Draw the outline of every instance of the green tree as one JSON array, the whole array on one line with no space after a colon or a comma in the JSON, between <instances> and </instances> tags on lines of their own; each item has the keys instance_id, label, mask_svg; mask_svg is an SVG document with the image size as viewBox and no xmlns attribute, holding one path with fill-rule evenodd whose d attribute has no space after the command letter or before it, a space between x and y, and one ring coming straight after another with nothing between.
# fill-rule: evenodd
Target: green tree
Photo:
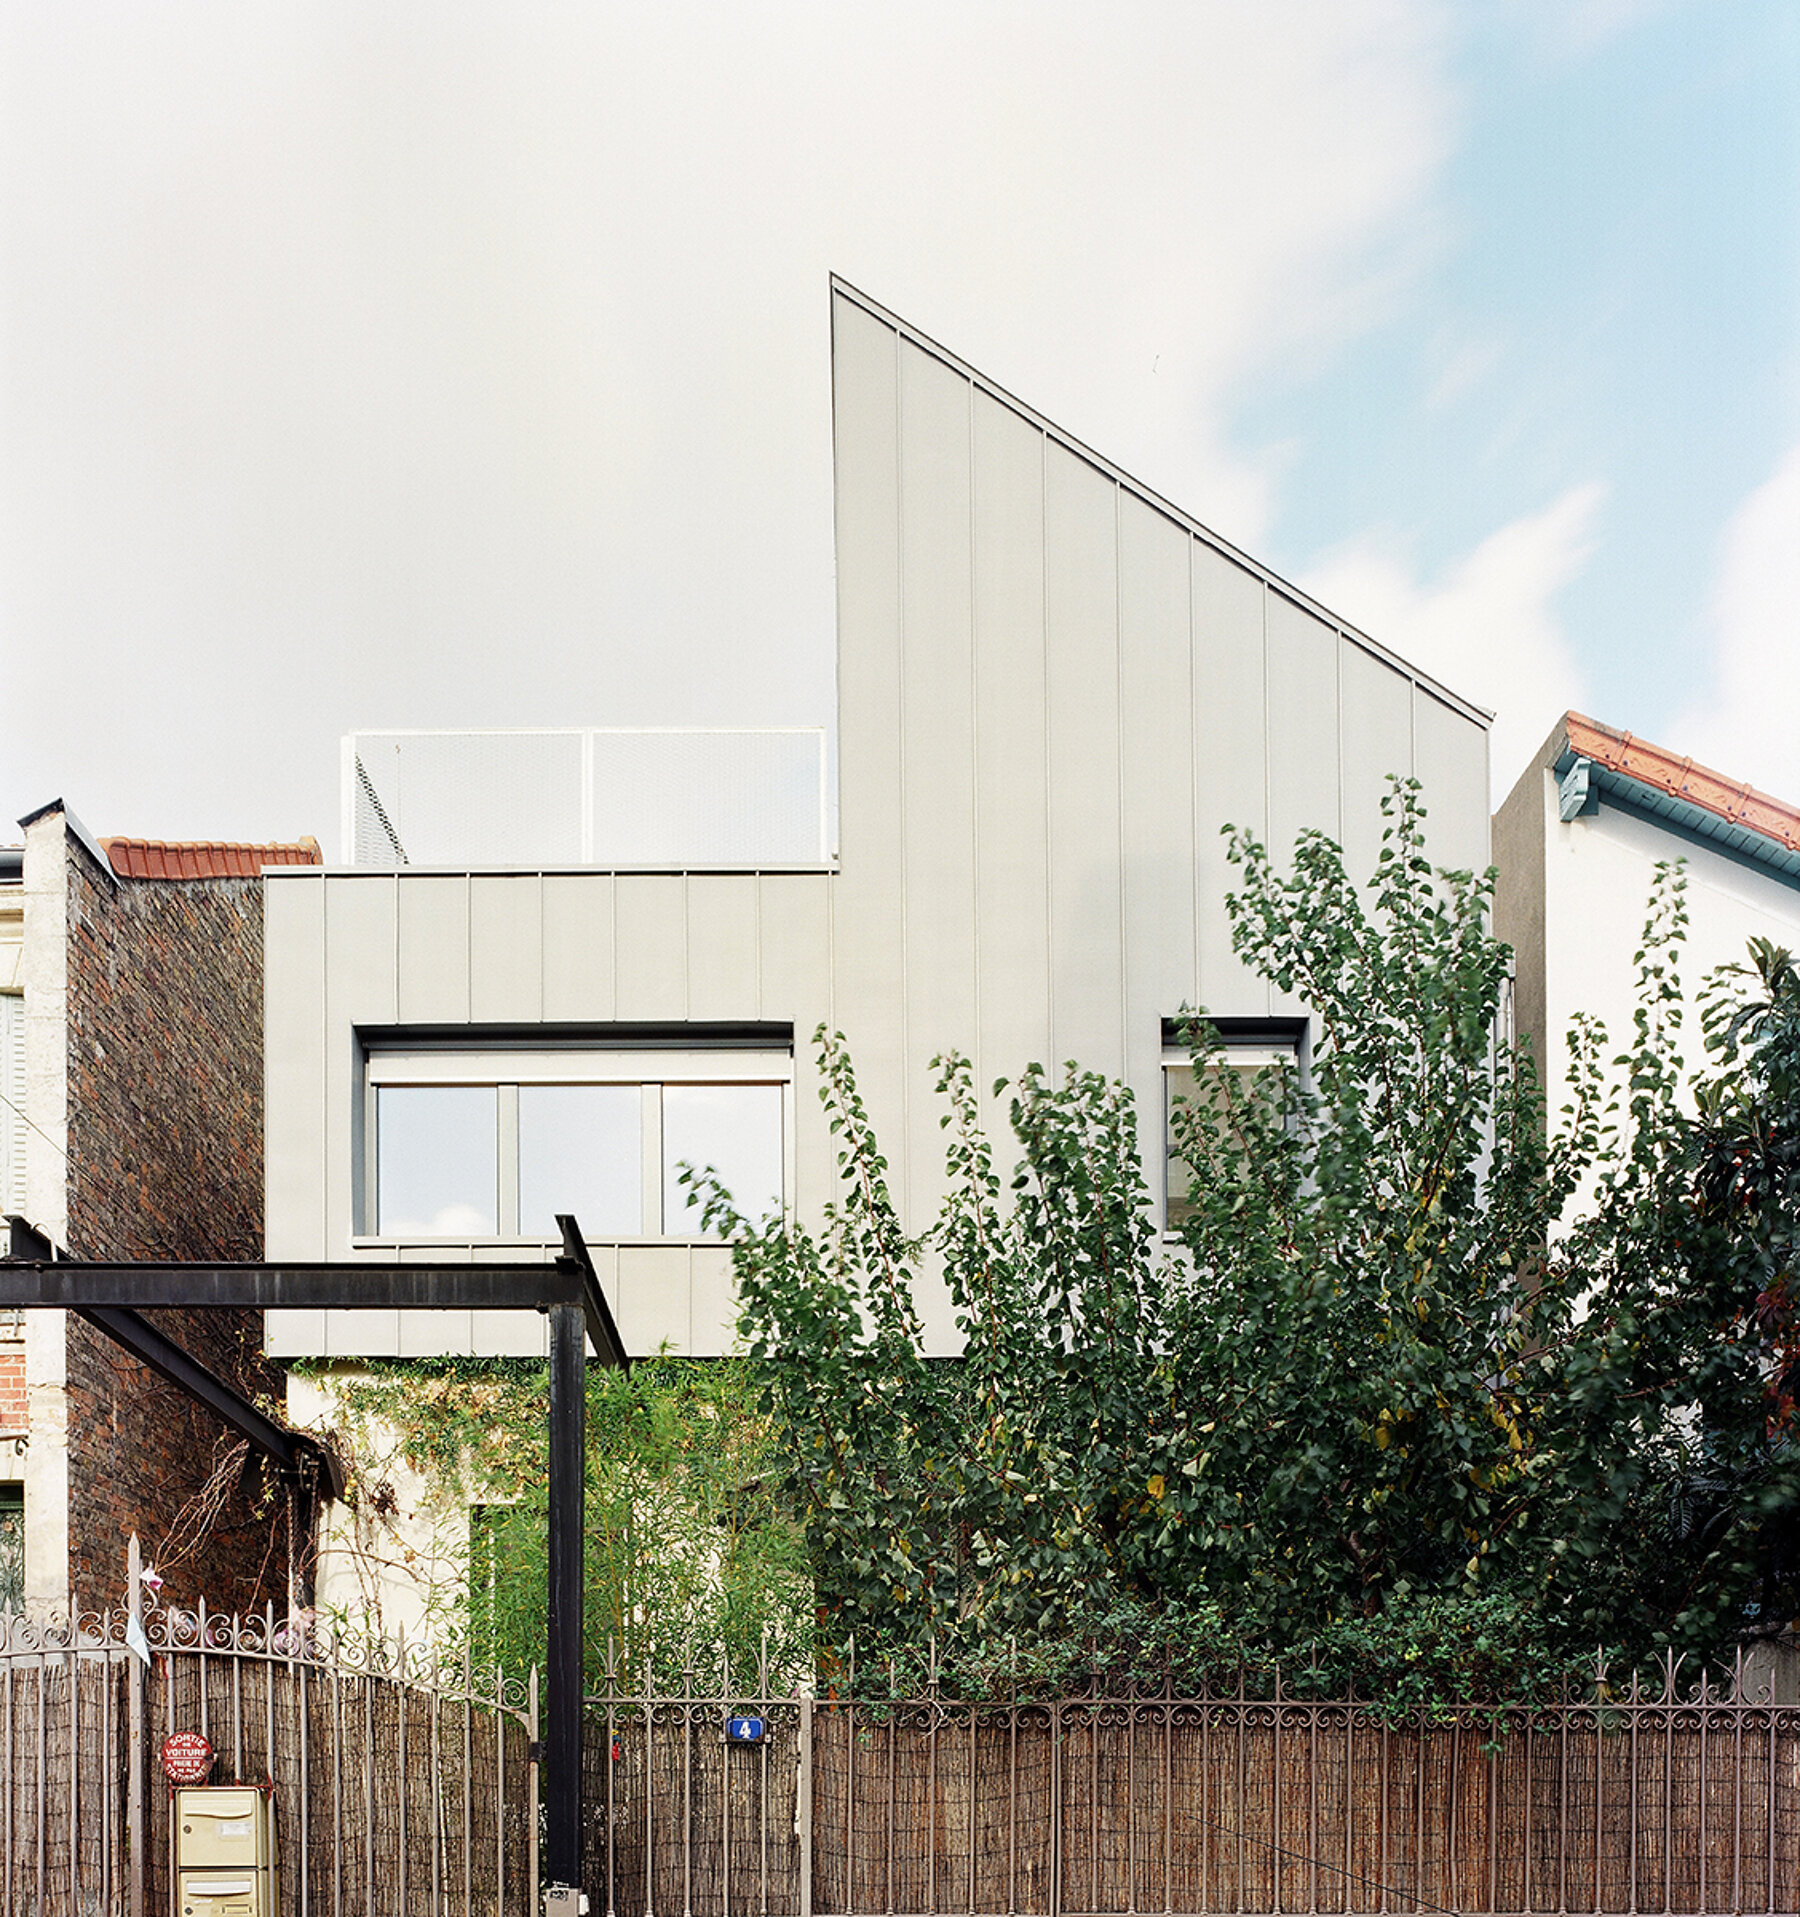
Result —
<instances>
[{"instance_id":1,"label":"green tree","mask_svg":"<svg viewBox=\"0 0 1800 1917\"><path fill-rule=\"evenodd\" d=\"M681 1687L685 1673L718 1683L725 1659L742 1674L767 1657L778 1682L809 1664L811 1583L797 1528L782 1501L772 1435L740 1363L657 1357L623 1372L591 1366L587 1382L588 1465L585 1504L585 1607L589 1682L599 1683L610 1657L622 1683ZM349 1496L376 1555L395 1462L404 1459L436 1493L442 1510L437 1550L413 1568L440 1643L466 1634L475 1661L519 1673L545 1657L548 1384L544 1364L523 1360L440 1359L378 1365L362 1376L335 1380L343 1431L355 1460Z\"/></svg>"},{"instance_id":2,"label":"green tree","mask_svg":"<svg viewBox=\"0 0 1800 1917\"><path fill-rule=\"evenodd\" d=\"M1580 1166L1580 1150L1543 1148L1530 1069L1492 1037L1508 956L1485 930L1491 880L1430 870L1416 786L1397 786L1371 901L1366 905L1329 840L1306 834L1286 880L1247 835L1231 843L1244 880L1231 901L1236 948L1283 991L1300 993L1320 1020L1310 1079L1273 1067L1250 1086L1217 1065L1204 1017L1191 1026L1201 1094L1176 1114L1176 1147L1194 1174L1181 1258L1158 1243L1129 1090L1071 1066L1057 1078L1032 1065L1010 1089L1016 1167L1007 1181L980 1126L967 1062L939 1060L951 1192L930 1235L914 1243L902 1231L841 1037L820 1033L824 1096L840 1146L841 1194L818 1236L792 1224L748 1231L715 1192L716 1215L735 1228L743 1334L784 1447L816 1574L826 1641L1064 1642L1099 1619L1215 1614L1240 1642L1320 1646L1402 1599L1514 1590L1545 1543L1547 1494L1537 1433L1550 1376L1537 1351L1569 1310L1540 1253ZM948 1283L966 1356L953 1366L923 1358L912 1285L929 1266Z\"/></svg>"},{"instance_id":3,"label":"green tree","mask_svg":"<svg viewBox=\"0 0 1800 1917\"><path fill-rule=\"evenodd\" d=\"M1575 1629L1601 1630L1640 1652L1659 1642L1707 1655L1747 1628L1776 1628L1800 1614L1800 1453L1793 1416L1798 1363L1794 1277L1800 1225L1800 987L1789 955L1765 941L1752 942L1749 962L1716 973L1702 997L1708 1065L1689 1090L1680 1057L1681 997L1672 954L1681 922L1679 876L1669 874L1640 958L1640 1002L1633 1045L1623 1059L1627 1146L1607 1164L1594 1205L1557 1250L1587 1291L1563 1358L1560 1449L1573 1496L1564 1555L1548 1596Z\"/></svg>"},{"instance_id":4,"label":"green tree","mask_svg":"<svg viewBox=\"0 0 1800 1917\"><path fill-rule=\"evenodd\" d=\"M1567 1671L1598 1646L1718 1648L1755 1604L1780 1607L1792 1587L1796 1018L1792 967L1760 953L1757 991L1724 991L1713 1017L1715 1069L1691 1107L1678 1051L1682 875L1662 872L1641 953L1637 1023L1609 1098L1605 1033L1586 1020L1573 1033L1575 1101L1547 1143L1532 1061L1495 1036L1510 956L1486 929L1493 877L1430 868L1417 785L1396 782L1374 882L1359 891L1329 839L1303 834L1286 877L1248 834L1232 834L1234 946L1267 980L1311 1007L1318 1037L1305 1069L1227 1070L1201 1014L1190 1023L1197 1093L1173 1114L1175 1155L1192 1173L1178 1258L1157 1240L1130 1091L1071 1065L1058 1077L1032 1065L1009 1088L1010 1174L983 1133L967 1062L939 1060L950 1196L923 1238L903 1232L842 1037L819 1032L824 1097L839 1145L840 1194L817 1234L790 1223L749 1230L713 1187L713 1218L735 1233L743 1334L783 1456L817 1586L822 1648L903 1652L930 1637L973 1678L1004 1654L1055 1667L1060 1646L1104 1637L1113 1657L1307 1654L1331 1684L1359 1674L1401 1696L1470 1687L1491 1697ZM913 1287L929 1271L947 1283L966 1355L954 1364L924 1357ZM1599 1180L1593 1216L1570 1229L1564 1211L1587 1173Z\"/></svg>"}]
</instances>

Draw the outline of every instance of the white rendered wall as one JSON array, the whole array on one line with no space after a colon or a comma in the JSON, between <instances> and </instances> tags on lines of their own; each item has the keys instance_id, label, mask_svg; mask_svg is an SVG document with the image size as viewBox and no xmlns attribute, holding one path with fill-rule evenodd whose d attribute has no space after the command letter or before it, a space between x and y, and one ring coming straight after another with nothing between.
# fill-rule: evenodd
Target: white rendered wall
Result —
<instances>
[{"instance_id":1,"label":"white rendered wall","mask_svg":"<svg viewBox=\"0 0 1800 1917\"><path fill-rule=\"evenodd\" d=\"M1635 963L1657 862L1686 860L1688 929L1679 964L1685 999L1681 1050L1690 1072L1706 1063L1697 1002L1705 976L1722 964L1745 961L1748 939L1759 935L1792 949L1800 946L1800 886L1602 798L1594 814L1564 822L1558 818L1556 778L1548 769L1540 773L1545 833L1544 906L1545 1054L1540 1063L1553 1124L1570 1098L1566 1033L1577 1012L1599 1016L1609 1032L1609 1059L1630 1043L1635 1006Z\"/></svg>"}]
</instances>

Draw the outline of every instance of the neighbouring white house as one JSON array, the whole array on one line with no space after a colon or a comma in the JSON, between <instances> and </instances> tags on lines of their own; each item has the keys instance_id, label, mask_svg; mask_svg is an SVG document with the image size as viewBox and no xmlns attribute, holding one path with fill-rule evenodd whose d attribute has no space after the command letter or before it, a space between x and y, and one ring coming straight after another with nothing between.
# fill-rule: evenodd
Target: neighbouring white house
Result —
<instances>
[{"instance_id":1,"label":"neighbouring white house","mask_svg":"<svg viewBox=\"0 0 1800 1917\"><path fill-rule=\"evenodd\" d=\"M831 286L838 664L835 805L820 734L615 735L599 727L467 736L361 735L347 744L345 864L267 874L267 1254L272 1260L542 1257L561 1209L578 1215L628 1350L722 1354L734 1341L729 1252L701 1231L672 1172L681 1159L715 1163L746 1210L780 1205L815 1223L834 1191L834 1160L809 1040L821 1021L845 1032L908 1227L928 1224L944 1185L932 1056L959 1048L984 1086L1035 1061L1076 1060L1133 1086L1155 1191L1162 1193L1170 1020L1204 1005L1232 1044L1305 1047L1308 1011L1249 973L1230 950L1225 824L1252 828L1282 857L1305 826L1343 843L1353 871L1373 872L1389 773L1423 780L1435 862L1478 870L1489 862L1488 714L1382 648L847 284ZM530 1315L368 1312L269 1313L270 1353L352 1367L377 1355L538 1352L542 1325ZM932 1344L955 1346L943 1297L924 1301ZM310 1381L291 1409L321 1410Z\"/></svg>"},{"instance_id":2,"label":"neighbouring white house","mask_svg":"<svg viewBox=\"0 0 1800 1917\"><path fill-rule=\"evenodd\" d=\"M1753 936L1800 951L1800 809L1656 745L1571 712L1564 714L1494 817L1494 857L1500 871L1494 913L1495 931L1515 948L1515 1028L1533 1047L1552 1124L1572 1097L1567 1033L1577 1013L1601 1019L1617 1052L1631 1037L1639 949L1657 865L1679 860L1685 864L1688 927L1679 962L1684 1001L1681 1051L1690 1072L1705 1062L1697 998L1707 975L1723 964L1743 961Z\"/></svg>"}]
</instances>

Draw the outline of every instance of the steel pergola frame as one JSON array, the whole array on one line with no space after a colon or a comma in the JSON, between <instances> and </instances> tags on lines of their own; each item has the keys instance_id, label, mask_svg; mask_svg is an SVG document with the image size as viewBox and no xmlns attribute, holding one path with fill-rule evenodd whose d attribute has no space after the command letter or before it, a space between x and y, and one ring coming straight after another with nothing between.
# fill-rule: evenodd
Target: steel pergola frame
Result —
<instances>
[{"instance_id":1,"label":"steel pergola frame","mask_svg":"<svg viewBox=\"0 0 1800 1917\"><path fill-rule=\"evenodd\" d=\"M170 1263L66 1260L23 1221L13 1221L10 1257L0 1258L0 1309L65 1309L82 1315L206 1406L289 1473L298 1473L310 1457L341 1492L338 1462L318 1440L278 1425L139 1314L149 1309L537 1309L550 1319L547 1665L549 1782L546 1806L546 1877L551 1888L576 1888L580 1884L583 1600L583 1497L585 1474L585 1371L590 1341L600 1363L628 1369L629 1361L575 1217L559 1214L563 1251L546 1265L329 1262Z\"/></svg>"}]
</instances>

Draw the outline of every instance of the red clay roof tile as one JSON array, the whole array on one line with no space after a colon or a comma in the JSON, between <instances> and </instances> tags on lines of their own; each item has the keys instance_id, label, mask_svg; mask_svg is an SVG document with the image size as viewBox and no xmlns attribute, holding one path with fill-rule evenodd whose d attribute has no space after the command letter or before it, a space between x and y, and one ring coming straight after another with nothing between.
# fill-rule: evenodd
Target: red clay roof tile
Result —
<instances>
[{"instance_id":1,"label":"red clay roof tile","mask_svg":"<svg viewBox=\"0 0 1800 1917\"><path fill-rule=\"evenodd\" d=\"M1565 716L1569 748L1611 770L1700 807L1732 823L1757 832L1794 851L1800 851L1800 808L1668 751L1571 711Z\"/></svg>"},{"instance_id":2,"label":"red clay roof tile","mask_svg":"<svg viewBox=\"0 0 1800 1917\"><path fill-rule=\"evenodd\" d=\"M188 881L208 878L255 877L265 866L322 866L322 855L316 840L309 836L292 843L165 842L119 837L101 840L116 875L133 879Z\"/></svg>"}]
</instances>

